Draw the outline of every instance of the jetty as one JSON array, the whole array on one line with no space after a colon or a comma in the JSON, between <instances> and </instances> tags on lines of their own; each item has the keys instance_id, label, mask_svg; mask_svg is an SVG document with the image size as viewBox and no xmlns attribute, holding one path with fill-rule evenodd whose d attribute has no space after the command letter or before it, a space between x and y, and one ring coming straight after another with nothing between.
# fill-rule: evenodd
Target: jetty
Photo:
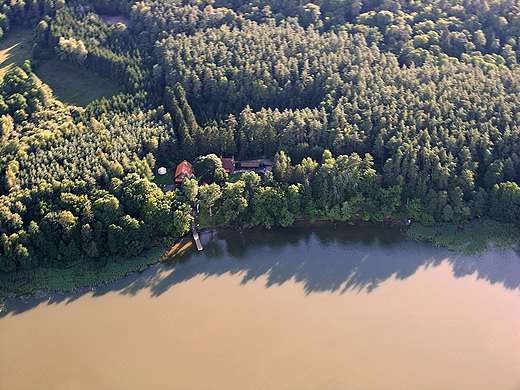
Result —
<instances>
[{"instance_id":1,"label":"jetty","mask_svg":"<svg viewBox=\"0 0 520 390\"><path fill-rule=\"evenodd\" d=\"M194 240L197 247L198 252L199 251L203 250L203 247L200 241L200 239L197 231L195 225L195 223L192 219L191 223L191 227Z\"/></svg>"},{"instance_id":2,"label":"jetty","mask_svg":"<svg viewBox=\"0 0 520 390\"><path fill-rule=\"evenodd\" d=\"M407 202L405 205L403 202L402 207L402 208L404 216L403 220L404 220L406 226L409 226L411 222L411 221L408 216L408 210L407 206L408 204L408 200L407 198Z\"/></svg>"}]
</instances>

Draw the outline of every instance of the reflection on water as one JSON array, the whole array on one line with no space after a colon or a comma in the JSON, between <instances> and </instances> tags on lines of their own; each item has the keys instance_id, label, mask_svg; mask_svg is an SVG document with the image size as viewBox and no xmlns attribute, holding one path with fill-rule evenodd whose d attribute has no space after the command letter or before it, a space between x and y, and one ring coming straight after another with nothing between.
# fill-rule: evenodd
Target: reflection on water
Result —
<instances>
[{"instance_id":1,"label":"reflection on water","mask_svg":"<svg viewBox=\"0 0 520 390\"><path fill-rule=\"evenodd\" d=\"M23 301L11 299L0 320L0 389L102 388L251 389L490 389L520 390L520 257L513 250L493 250L480 257L462 255L406 240L398 229L357 227L327 224L310 226L301 224L291 229L204 232L201 236L204 252L184 247L173 260L113 283L68 294L52 294Z\"/></svg>"}]
</instances>

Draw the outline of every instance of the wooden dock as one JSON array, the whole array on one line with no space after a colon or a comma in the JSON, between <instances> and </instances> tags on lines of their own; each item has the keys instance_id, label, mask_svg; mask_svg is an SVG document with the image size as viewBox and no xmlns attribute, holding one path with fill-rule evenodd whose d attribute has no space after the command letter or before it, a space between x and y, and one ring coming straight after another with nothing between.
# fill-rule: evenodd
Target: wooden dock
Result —
<instances>
[{"instance_id":1,"label":"wooden dock","mask_svg":"<svg viewBox=\"0 0 520 390\"><path fill-rule=\"evenodd\" d=\"M195 223L192 219L191 225L193 237L198 251L204 250L203 249L202 244L201 244L199 236L197 231L195 227Z\"/></svg>"}]
</instances>

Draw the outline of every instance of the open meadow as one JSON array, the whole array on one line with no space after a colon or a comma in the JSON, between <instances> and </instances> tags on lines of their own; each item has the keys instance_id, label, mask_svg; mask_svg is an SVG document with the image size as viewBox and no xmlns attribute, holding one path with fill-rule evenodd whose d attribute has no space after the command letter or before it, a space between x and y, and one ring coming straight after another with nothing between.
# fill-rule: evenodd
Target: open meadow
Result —
<instances>
[{"instance_id":1,"label":"open meadow","mask_svg":"<svg viewBox=\"0 0 520 390\"><path fill-rule=\"evenodd\" d=\"M56 59L52 59L41 64L35 71L38 77L45 83L50 86L53 91L54 96L67 105L74 105L82 107L86 107L92 101L103 97L108 98L123 91L121 87L110 80L99 77L91 72L79 69Z\"/></svg>"},{"instance_id":2,"label":"open meadow","mask_svg":"<svg viewBox=\"0 0 520 390\"><path fill-rule=\"evenodd\" d=\"M36 74L43 82L51 87L54 96L65 104L85 107L92 101L103 97L108 98L123 91L123 88L112 81L98 76L91 72L77 68L54 58L50 60L42 62L37 68L33 70ZM0 44L0 79L2 79L8 70L15 66L20 66L27 60L32 60L32 42L31 44L32 33L32 29L13 29L6 36Z\"/></svg>"},{"instance_id":3,"label":"open meadow","mask_svg":"<svg viewBox=\"0 0 520 390\"><path fill-rule=\"evenodd\" d=\"M31 40L32 34L32 29L12 29L4 38L0 44L0 79L2 79L7 71L14 66L21 66L24 62L26 60L31 58L32 50Z\"/></svg>"}]
</instances>

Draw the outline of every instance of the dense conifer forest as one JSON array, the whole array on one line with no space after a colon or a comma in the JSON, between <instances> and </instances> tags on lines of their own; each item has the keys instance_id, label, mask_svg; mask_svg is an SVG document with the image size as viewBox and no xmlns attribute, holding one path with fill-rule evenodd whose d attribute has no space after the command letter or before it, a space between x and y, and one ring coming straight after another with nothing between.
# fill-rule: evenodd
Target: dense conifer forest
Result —
<instances>
[{"instance_id":1,"label":"dense conifer forest","mask_svg":"<svg viewBox=\"0 0 520 390\"><path fill-rule=\"evenodd\" d=\"M134 255L151 246L171 242L188 231L196 204L220 227L291 226L296 218L377 222L402 219L407 209L408 217L425 226L448 222L460 227L471 221L489 219L510 224L508 232L517 232L520 221L520 4L517 0L441 0L437 1L343 0L290 1L256 0L174 0L110 1L21 0L2 3L0 10L0 37L19 25L33 29L33 59L8 71L0 85L0 240L0 271L6 272L37 267L63 267L82 259L101 259L118 254ZM93 102L85 108L63 105L33 72L41 62L55 58L122 84L126 93ZM185 158L194 164L195 176L173 191L165 192L153 182L158 166L173 170ZM272 172L247 172L237 177L227 175L218 156L247 160L267 156L273 160ZM99 15L124 15L128 23L105 24Z\"/></svg>"}]
</instances>

